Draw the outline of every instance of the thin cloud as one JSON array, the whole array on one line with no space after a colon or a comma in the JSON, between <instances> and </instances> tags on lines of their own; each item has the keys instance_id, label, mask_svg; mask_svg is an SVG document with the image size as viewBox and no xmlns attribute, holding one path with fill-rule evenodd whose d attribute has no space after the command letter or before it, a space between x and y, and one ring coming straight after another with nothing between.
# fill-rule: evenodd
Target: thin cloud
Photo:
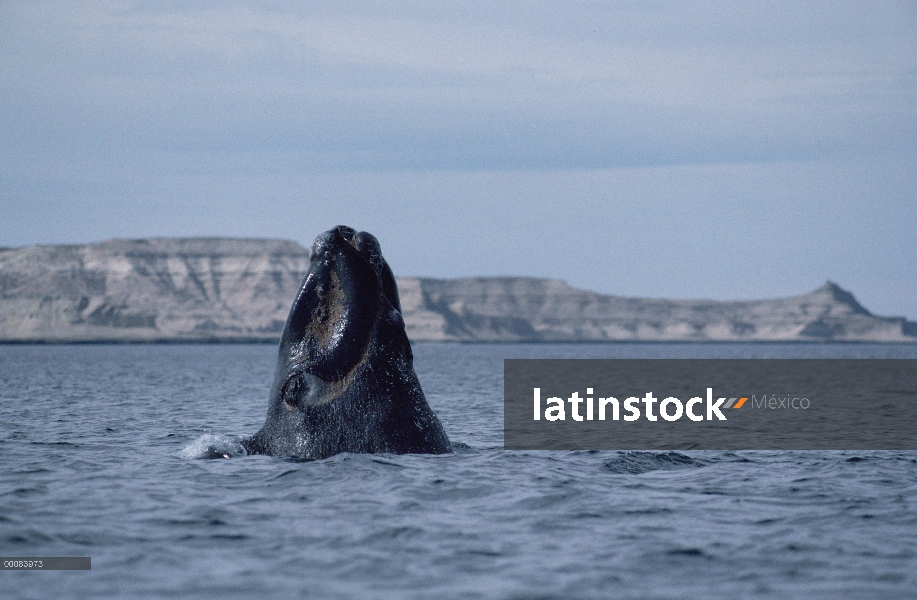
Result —
<instances>
[{"instance_id":1,"label":"thin cloud","mask_svg":"<svg viewBox=\"0 0 917 600\"><path fill-rule=\"evenodd\" d=\"M786 159L871 152L892 131L889 148L907 144L892 132L915 125L913 100L914 36L903 34L901 21L914 16L892 5L819 9L794 3L727 7L701 4L640 7L582 3L568 4L561 15L553 4L524 4L524 10L492 9L476 20L473 6L374 12L367 6L265 9L236 3L218 9L190 4L165 8L69 4L9 6L3 69L11 74L1 94L16 109L3 125L34 147L62 132L68 140L103 130L109 147L185 151L300 151L313 157L316 168L556 168Z\"/></svg>"}]
</instances>

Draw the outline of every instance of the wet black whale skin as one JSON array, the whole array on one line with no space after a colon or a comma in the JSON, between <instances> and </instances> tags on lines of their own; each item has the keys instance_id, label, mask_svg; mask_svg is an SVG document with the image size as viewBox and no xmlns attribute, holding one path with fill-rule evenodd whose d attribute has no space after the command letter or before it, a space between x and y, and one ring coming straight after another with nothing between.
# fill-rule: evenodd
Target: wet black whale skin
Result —
<instances>
[{"instance_id":1,"label":"wet black whale skin","mask_svg":"<svg viewBox=\"0 0 917 600\"><path fill-rule=\"evenodd\" d=\"M310 266L292 307L282 335L265 425L242 444L250 454L265 454L317 460L343 452L366 453L447 453L453 450L440 421L430 409L413 368L413 354L405 332L395 280L374 236L341 225L318 236L311 249Z\"/></svg>"}]
</instances>

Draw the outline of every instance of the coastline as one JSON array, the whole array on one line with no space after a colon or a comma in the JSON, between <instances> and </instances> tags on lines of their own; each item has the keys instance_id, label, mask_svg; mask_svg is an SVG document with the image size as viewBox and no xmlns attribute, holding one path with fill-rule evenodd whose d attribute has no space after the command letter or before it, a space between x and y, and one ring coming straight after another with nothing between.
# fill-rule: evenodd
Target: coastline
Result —
<instances>
[{"instance_id":1,"label":"coastline","mask_svg":"<svg viewBox=\"0 0 917 600\"><path fill-rule=\"evenodd\" d=\"M33 246L0 252L0 343L199 343L276 343L309 264L309 251L295 242L267 239L205 238L152 238L135 240L115 240L83 245ZM613 296L570 287L563 280L526 277L470 277L453 279L404 277L397 280L407 335L412 342L470 343L546 343L795 342L808 343L841 342L917 343L917 323L902 317L877 316L862 306L851 292L829 281L806 295L747 301L677 300Z\"/></svg>"}]
</instances>

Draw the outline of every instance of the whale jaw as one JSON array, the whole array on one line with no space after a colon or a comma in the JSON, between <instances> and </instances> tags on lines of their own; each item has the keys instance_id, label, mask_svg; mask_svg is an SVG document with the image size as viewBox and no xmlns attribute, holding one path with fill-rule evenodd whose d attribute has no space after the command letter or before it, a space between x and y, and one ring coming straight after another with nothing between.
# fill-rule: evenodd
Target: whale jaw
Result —
<instances>
[{"instance_id":1,"label":"whale jaw","mask_svg":"<svg viewBox=\"0 0 917 600\"><path fill-rule=\"evenodd\" d=\"M295 457L303 459L318 459L344 452L371 453L447 453L453 451L443 427L427 403L413 368L413 357L402 318L395 280L381 253L378 242L371 234L340 226L318 236L311 249L310 266L289 315L280 342L277 365L264 427L244 442L247 452Z\"/></svg>"}]
</instances>

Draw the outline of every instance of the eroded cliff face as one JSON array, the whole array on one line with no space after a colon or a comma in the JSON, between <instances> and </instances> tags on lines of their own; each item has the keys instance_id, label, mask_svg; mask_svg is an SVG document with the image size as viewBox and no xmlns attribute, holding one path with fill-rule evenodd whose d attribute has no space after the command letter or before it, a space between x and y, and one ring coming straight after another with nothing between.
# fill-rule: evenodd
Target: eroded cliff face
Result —
<instances>
[{"instance_id":1,"label":"eroded cliff face","mask_svg":"<svg viewBox=\"0 0 917 600\"><path fill-rule=\"evenodd\" d=\"M308 252L294 242L269 240L208 239L151 239L143 240L115 240L80 246L36 246L0 253L0 339L80 341L101 340L133 341L154 340L277 340L293 298L308 266Z\"/></svg>"},{"instance_id":2,"label":"eroded cliff face","mask_svg":"<svg viewBox=\"0 0 917 600\"><path fill-rule=\"evenodd\" d=\"M308 251L294 242L275 240L219 239L149 239L141 240L114 240L86 245L32 247L0 251L0 341L276 341L308 265ZM917 323L871 315L848 293L830 282L812 293L791 298L745 302L685 301L612 297L572 288L561 281L526 278L473 278L452 280L405 278L397 280L408 334L413 341L672 341L676 340L787 341L820 340L917 342Z\"/></svg>"},{"instance_id":3,"label":"eroded cliff face","mask_svg":"<svg viewBox=\"0 0 917 600\"><path fill-rule=\"evenodd\" d=\"M409 336L426 339L514 341L826 341L872 341L917 342L917 325L902 318L884 318L871 315L847 292L830 282L808 294L790 298L742 302L720 302L700 300L668 300L614 297L571 288L561 281L519 278L475 278L454 280L404 279L399 281Z\"/></svg>"}]
</instances>

